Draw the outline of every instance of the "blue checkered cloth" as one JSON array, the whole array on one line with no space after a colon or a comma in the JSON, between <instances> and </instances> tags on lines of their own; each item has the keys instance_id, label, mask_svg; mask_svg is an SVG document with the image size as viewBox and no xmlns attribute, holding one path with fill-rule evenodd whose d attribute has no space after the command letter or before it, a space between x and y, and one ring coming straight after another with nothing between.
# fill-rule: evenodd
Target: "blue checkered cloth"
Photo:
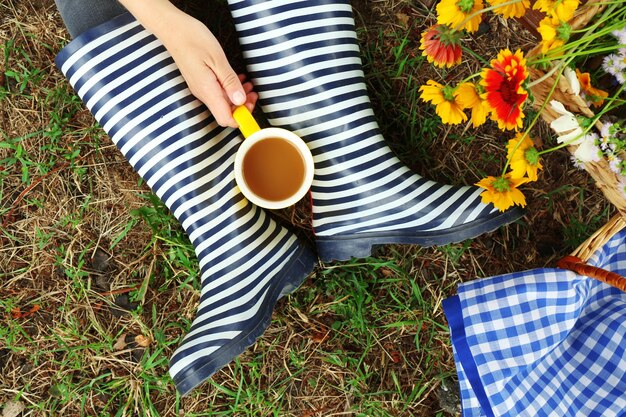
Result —
<instances>
[{"instance_id":1,"label":"blue checkered cloth","mask_svg":"<svg viewBox=\"0 0 626 417\"><path fill-rule=\"evenodd\" d=\"M473 416L585 416L626 416L626 293L594 279L565 270L543 268L481 279L459 285L458 294L444 301L444 310L448 320L460 384L464 417ZM588 263L626 276L626 229L616 235L591 257Z\"/></svg>"}]
</instances>

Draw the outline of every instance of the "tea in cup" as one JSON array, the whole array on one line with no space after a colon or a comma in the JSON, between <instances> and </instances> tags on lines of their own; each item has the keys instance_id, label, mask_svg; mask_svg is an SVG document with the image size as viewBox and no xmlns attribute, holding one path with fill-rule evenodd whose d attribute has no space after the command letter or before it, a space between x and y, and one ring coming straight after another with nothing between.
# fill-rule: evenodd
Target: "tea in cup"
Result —
<instances>
[{"instance_id":1,"label":"tea in cup","mask_svg":"<svg viewBox=\"0 0 626 417\"><path fill-rule=\"evenodd\" d=\"M279 209L291 206L303 198L310 188L313 180L314 166L312 154L302 139L294 133L284 129L271 127L261 129L253 117L244 105L236 108L233 114L245 139L238 150L235 159L235 176L237 184L243 195L251 202L261 207L269 209Z\"/></svg>"}]
</instances>

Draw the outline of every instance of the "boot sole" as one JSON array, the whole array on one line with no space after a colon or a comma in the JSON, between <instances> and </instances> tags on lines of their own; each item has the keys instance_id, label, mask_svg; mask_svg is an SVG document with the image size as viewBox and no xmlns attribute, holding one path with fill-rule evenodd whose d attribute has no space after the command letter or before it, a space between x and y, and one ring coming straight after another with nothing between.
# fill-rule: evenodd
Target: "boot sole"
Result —
<instances>
[{"instance_id":1,"label":"boot sole","mask_svg":"<svg viewBox=\"0 0 626 417\"><path fill-rule=\"evenodd\" d=\"M209 378L216 372L231 362L261 337L270 324L272 315L276 302L283 296L296 290L313 270L317 263L317 259L312 251L303 246L298 253L294 254L293 261L285 268L285 272L272 287L268 293L266 301L257 314L258 320L256 324L242 333L212 354L212 360L196 368L189 368L186 372L177 374L174 383L179 393L184 396Z\"/></svg>"},{"instance_id":2,"label":"boot sole","mask_svg":"<svg viewBox=\"0 0 626 417\"><path fill-rule=\"evenodd\" d=\"M488 221L479 221L439 231L410 233L405 231L393 232L379 232L332 236L317 236L316 241L319 257L322 262L345 261L354 258L364 258L370 256L374 247L387 244L414 244L426 247L455 243L491 232L522 217L525 212L521 209L515 207Z\"/></svg>"}]
</instances>

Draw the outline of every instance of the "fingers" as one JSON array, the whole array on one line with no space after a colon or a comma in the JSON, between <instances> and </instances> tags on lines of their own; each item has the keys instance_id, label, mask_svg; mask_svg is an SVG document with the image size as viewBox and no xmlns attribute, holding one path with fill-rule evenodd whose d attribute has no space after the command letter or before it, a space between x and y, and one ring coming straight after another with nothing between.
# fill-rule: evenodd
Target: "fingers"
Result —
<instances>
[{"instance_id":1,"label":"fingers","mask_svg":"<svg viewBox=\"0 0 626 417\"><path fill-rule=\"evenodd\" d=\"M233 70L224 54L222 52L212 59L205 63L212 69L225 92L227 97L233 105L237 106L242 105L246 102L246 94L239 77Z\"/></svg>"},{"instance_id":2,"label":"fingers","mask_svg":"<svg viewBox=\"0 0 626 417\"><path fill-rule=\"evenodd\" d=\"M230 127L237 128L238 126L232 115L232 111L236 107L227 96L221 84L213 72L208 67L199 78L203 81L190 84L191 92L207 106L219 125L226 127ZM253 91L253 86L251 82L245 80L245 75L241 74L237 78L241 84L244 97L244 103L248 109L252 112L258 99L258 94Z\"/></svg>"},{"instance_id":3,"label":"fingers","mask_svg":"<svg viewBox=\"0 0 626 417\"><path fill-rule=\"evenodd\" d=\"M250 92L247 96L246 106L251 113L254 109L256 105L256 103L258 99L258 93L254 92Z\"/></svg>"},{"instance_id":4,"label":"fingers","mask_svg":"<svg viewBox=\"0 0 626 417\"><path fill-rule=\"evenodd\" d=\"M237 127L237 123L232 116L232 111L231 100L225 96L225 91L213 71L209 68L205 67L199 81L190 84L191 92L207 106L219 125L233 127Z\"/></svg>"},{"instance_id":5,"label":"fingers","mask_svg":"<svg viewBox=\"0 0 626 417\"><path fill-rule=\"evenodd\" d=\"M221 71L224 78L220 79L218 75L208 67L207 72L204 77L205 79L204 86L200 92L192 92L209 107L218 124L224 127L231 127L236 128L239 126L232 116L232 112L234 108L240 105L245 104L249 111L253 111L258 99L258 94L253 91L253 86L251 82L247 81L245 75L241 74L237 75L231 70L233 75L227 71ZM225 82L229 87L224 86Z\"/></svg>"},{"instance_id":6,"label":"fingers","mask_svg":"<svg viewBox=\"0 0 626 417\"><path fill-rule=\"evenodd\" d=\"M242 84L244 91L246 95L246 100L245 104L249 111L252 112L255 106L258 99L258 93L253 91L253 84L249 81L246 82L246 76L243 74L239 74L239 80Z\"/></svg>"},{"instance_id":7,"label":"fingers","mask_svg":"<svg viewBox=\"0 0 626 417\"><path fill-rule=\"evenodd\" d=\"M206 26L196 19L183 13L176 15L180 18L174 21L175 30L165 31L161 34L160 38L174 59L192 93L208 107L220 126L238 127L232 116L232 112L235 107L244 104L250 109L254 108L258 95L252 91L252 85L242 76L238 76L232 68L219 42Z\"/></svg>"},{"instance_id":8,"label":"fingers","mask_svg":"<svg viewBox=\"0 0 626 417\"><path fill-rule=\"evenodd\" d=\"M243 104L252 112L258 99L258 94L253 91L253 86L251 82L247 81L244 74L237 75L226 61L216 64L215 60L205 62L205 65L201 66L200 73L196 73L193 78L194 82L188 82L193 94L207 106L215 118L218 124L224 127L231 127L236 128L238 126L232 115L234 108Z\"/></svg>"}]
</instances>

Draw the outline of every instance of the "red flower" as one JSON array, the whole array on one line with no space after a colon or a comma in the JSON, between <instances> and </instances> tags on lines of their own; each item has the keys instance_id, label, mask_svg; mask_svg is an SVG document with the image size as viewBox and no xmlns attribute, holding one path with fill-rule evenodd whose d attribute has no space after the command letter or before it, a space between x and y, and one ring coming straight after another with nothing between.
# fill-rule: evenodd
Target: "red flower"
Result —
<instances>
[{"instance_id":1,"label":"red flower","mask_svg":"<svg viewBox=\"0 0 626 417\"><path fill-rule=\"evenodd\" d=\"M481 97L487 101L491 111L491 117L497 122L500 129L517 129L522 127L522 120L524 116L522 109L524 102L528 97L528 93L522 85L528 76L528 72L525 63L522 52L518 50L514 54L507 49L500 52L497 58L491 61L491 68L484 68L481 74L482 79L480 83L486 91Z\"/></svg>"},{"instance_id":2,"label":"red flower","mask_svg":"<svg viewBox=\"0 0 626 417\"><path fill-rule=\"evenodd\" d=\"M434 25L422 33L420 47L423 51L422 55L427 57L428 62L440 67L451 67L461 62L462 52L460 41L461 33L453 30L445 25Z\"/></svg>"}]
</instances>

